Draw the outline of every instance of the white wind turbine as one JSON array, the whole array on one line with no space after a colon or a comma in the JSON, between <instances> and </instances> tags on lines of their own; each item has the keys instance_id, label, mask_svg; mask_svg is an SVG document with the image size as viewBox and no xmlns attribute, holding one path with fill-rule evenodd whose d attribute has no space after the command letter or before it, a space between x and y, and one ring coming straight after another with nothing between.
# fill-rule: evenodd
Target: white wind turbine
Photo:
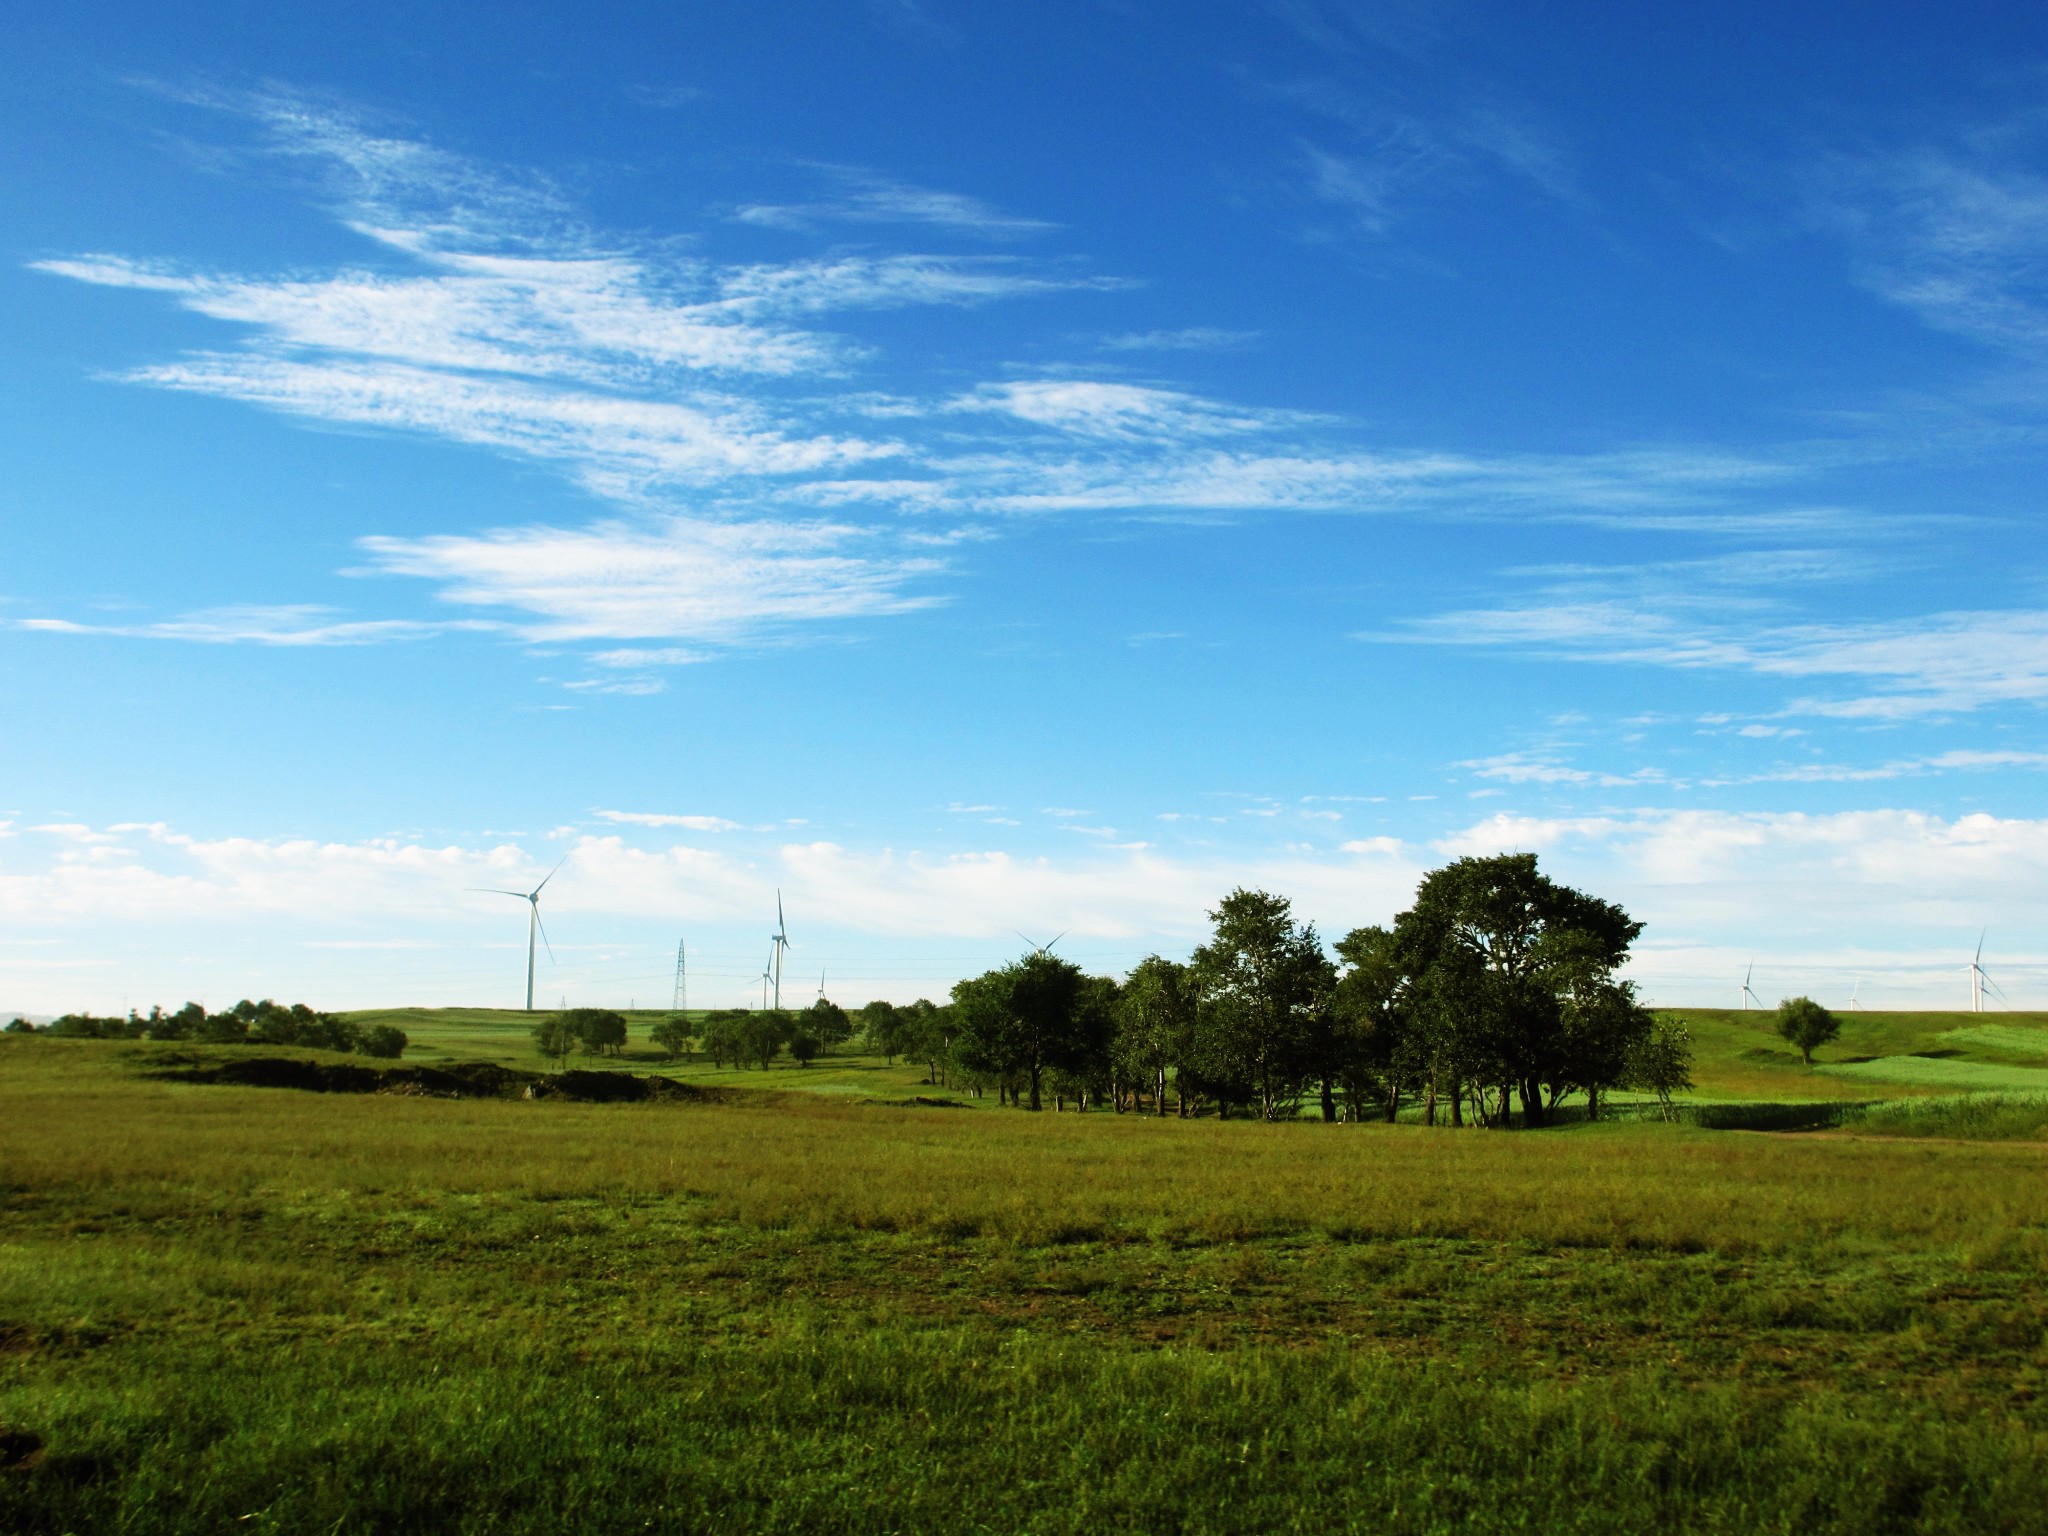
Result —
<instances>
[{"instance_id":1,"label":"white wind turbine","mask_svg":"<svg viewBox=\"0 0 2048 1536\"><path fill-rule=\"evenodd\" d=\"M780 1012L780 988L784 954L791 946L787 936L780 893L778 888L777 895L777 908L778 928L771 938L771 963L773 975L774 1008Z\"/></svg>"},{"instance_id":2,"label":"white wind turbine","mask_svg":"<svg viewBox=\"0 0 2048 1536\"><path fill-rule=\"evenodd\" d=\"M1860 977L1852 990L1852 996L1848 1004L1849 1011L1860 1011L1859 999L1860 993Z\"/></svg>"},{"instance_id":3,"label":"white wind turbine","mask_svg":"<svg viewBox=\"0 0 2048 1536\"><path fill-rule=\"evenodd\" d=\"M1972 960L1965 969L1971 980L1972 998L1972 1012L1983 1012L1984 994L1988 991L2003 1001L2003 994L1991 980L1982 965L1981 960L1985 939L1988 934L1988 928L1980 932L1980 939Z\"/></svg>"},{"instance_id":4,"label":"white wind turbine","mask_svg":"<svg viewBox=\"0 0 2048 1536\"><path fill-rule=\"evenodd\" d=\"M530 911L529 934L529 947L525 1009L530 1013L534 1009L533 997L535 973L535 938L546 945L552 962L552 949L538 915L538 901L541 891L567 861L567 854L530 893L492 888L470 888L484 893L503 894L527 901Z\"/></svg>"},{"instance_id":5,"label":"white wind turbine","mask_svg":"<svg viewBox=\"0 0 2048 1536\"><path fill-rule=\"evenodd\" d=\"M1753 976L1754 964L1753 959L1747 968L1741 991L1743 1011L1747 1011L1753 1000L1760 1009L1762 1005L1761 999L1753 991L1750 984Z\"/></svg>"},{"instance_id":6,"label":"white wind turbine","mask_svg":"<svg viewBox=\"0 0 2048 1536\"><path fill-rule=\"evenodd\" d=\"M1018 936L1028 945L1031 946L1032 952L1039 955L1049 955L1054 946L1065 936L1065 929L1043 944L1038 944L1018 930Z\"/></svg>"}]
</instances>

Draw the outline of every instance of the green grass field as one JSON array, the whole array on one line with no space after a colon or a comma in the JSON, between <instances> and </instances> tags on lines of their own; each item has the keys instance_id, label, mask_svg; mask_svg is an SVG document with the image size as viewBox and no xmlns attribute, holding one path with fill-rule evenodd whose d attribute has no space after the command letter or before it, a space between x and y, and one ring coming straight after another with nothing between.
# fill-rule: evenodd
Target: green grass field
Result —
<instances>
[{"instance_id":1,"label":"green grass field","mask_svg":"<svg viewBox=\"0 0 2048 1536\"><path fill-rule=\"evenodd\" d=\"M0 1059L0 1531L755 1531L2043 1531L2048 1511L2048 1145L1865 1134L1757 1135L1637 1122L1530 1133L1288 1125L898 1106L920 1075L859 1060L730 1076L769 1091L713 1102L608 1106L202 1086L161 1072L248 1049L5 1038ZM420 1054L494 1040L529 1067L502 1015L438 1016Z\"/></svg>"}]
</instances>

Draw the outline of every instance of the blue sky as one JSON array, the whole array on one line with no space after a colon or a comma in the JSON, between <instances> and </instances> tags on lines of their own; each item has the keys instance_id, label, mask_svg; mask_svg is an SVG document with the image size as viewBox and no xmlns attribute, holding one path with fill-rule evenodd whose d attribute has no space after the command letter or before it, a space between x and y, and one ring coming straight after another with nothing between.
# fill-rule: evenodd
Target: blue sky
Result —
<instances>
[{"instance_id":1,"label":"blue sky","mask_svg":"<svg viewBox=\"0 0 2048 1536\"><path fill-rule=\"evenodd\" d=\"M524 923L499 887L552 868L546 996L665 1003L677 937L692 945L692 1002L738 1002L756 985L778 888L788 902L800 996L932 995L1038 937L1105 971L1194 943L1213 899L1240 881L1282 890L1327 933L1392 916L1422 870L1460 853L1522 848L1648 921L1636 974L1659 1002L1729 1003L1753 959L1761 992L1906 1005L1958 1001L1975 941L2012 1001L2048 1005L2047 599L2038 523L2048 419L2048 21L2026 8L1564 8L1275 4L630 6L51 7L21 20L0 71L0 720L0 1006L46 1011L267 993L330 1005L516 1000Z\"/></svg>"}]
</instances>

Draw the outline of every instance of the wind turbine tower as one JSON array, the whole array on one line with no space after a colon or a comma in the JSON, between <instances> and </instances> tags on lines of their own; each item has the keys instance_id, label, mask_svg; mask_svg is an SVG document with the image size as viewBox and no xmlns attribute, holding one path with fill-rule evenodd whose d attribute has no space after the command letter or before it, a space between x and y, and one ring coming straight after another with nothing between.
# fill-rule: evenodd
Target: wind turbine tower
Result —
<instances>
[{"instance_id":1,"label":"wind turbine tower","mask_svg":"<svg viewBox=\"0 0 2048 1536\"><path fill-rule=\"evenodd\" d=\"M777 895L777 910L778 928L771 938L771 962L774 1004L775 1010L780 1011L780 990L784 954L791 946L787 936L781 897L778 888Z\"/></svg>"},{"instance_id":2,"label":"wind turbine tower","mask_svg":"<svg viewBox=\"0 0 2048 1536\"><path fill-rule=\"evenodd\" d=\"M2002 994L1990 978L1981 963L1982 953L1988 929L1980 931L1980 939L1971 963L1966 968L1971 980L1973 1013L1983 1011L1985 992L1989 992L2002 998Z\"/></svg>"},{"instance_id":3,"label":"wind turbine tower","mask_svg":"<svg viewBox=\"0 0 2048 1536\"><path fill-rule=\"evenodd\" d=\"M470 888L484 893L503 894L526 901L530 907L529 940L525 1011L534 1012L535 949L536 939L546 946L552 962L552 949L538 915L538 903L541 892L568 859L567 854L531 892L523 892L486 888Z\"/></svg>"},{"instance_id":4,"label":"wind turbine tower","mask_svg":"<svg viewBox=\"0 0 2048 1536\"><path fill-rule=\"evenodd\" d=\"M1742 988L1742 1010L1747 1012L1753 1000L1761 1008L1761 1000L1753 991L1750 984L1753 977L1754 964L1752 960L1747 968Z\"/></svg>"}]
</instances>

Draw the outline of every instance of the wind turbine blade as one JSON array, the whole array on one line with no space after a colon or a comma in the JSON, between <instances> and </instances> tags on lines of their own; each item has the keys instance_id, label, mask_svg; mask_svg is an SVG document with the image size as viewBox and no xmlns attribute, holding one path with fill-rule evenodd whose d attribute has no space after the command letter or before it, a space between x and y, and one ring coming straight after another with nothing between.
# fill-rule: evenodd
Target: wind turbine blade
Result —
<instances>
[{"instance_id":1,"label":"wind turbine blade","mask_svg":"<svg viewBox=\"0 0 2048 1536\"><path fill-rule=\"evenodd\" d=\"M566 863L570 855L566 853L563 857L533 891L532 894L535 898L545 886Z\"/></svg>"},{"instance_id":2,"label":"wind turbine blade","mask_svg":"<svg viewBox=\"0 0 2048 1536\"><path fill-rule=\"evenodd\" d=\"M551 963L555 963L555 958L552 953L552 949L544 925L539 919L538 906L535 902L534 907L535 921L544 945L548 952Z\"/></svg>"},{"instance_id":3,"label":"wind turbine blade","mask_svg":"<svg viewBox=\"0 0 2048 1536\"><path fill-rule=\"evenodd\" d=\"M1981 957L1985 939L1988 934L1988 926L1980 932L1980 938L1973 959L1973 964L1981 963Z\"/></svg>"},{"instance_id":4,"label":"wind turbine blade","mask_svg":"<svg viewBox=\"0 0 2048 1536\"><path fill-rule=\"evenodd\" d=\"M1049 953L1056 944L1065 937L1066 930L1063 930L1043 946L1041 951Z\"/></svg>"},{"instance_id":5,"label":"wind turbine blade","mask_svg":"<svg viewBox=\"0 0 2048 1536\"><path fill-rule=\"evenodd\" d=\"M464 888L473 892L500 894L504 894L524 900L530 899L527 893L504 890L493 888Z\"/></svg>"}]
</instances>

